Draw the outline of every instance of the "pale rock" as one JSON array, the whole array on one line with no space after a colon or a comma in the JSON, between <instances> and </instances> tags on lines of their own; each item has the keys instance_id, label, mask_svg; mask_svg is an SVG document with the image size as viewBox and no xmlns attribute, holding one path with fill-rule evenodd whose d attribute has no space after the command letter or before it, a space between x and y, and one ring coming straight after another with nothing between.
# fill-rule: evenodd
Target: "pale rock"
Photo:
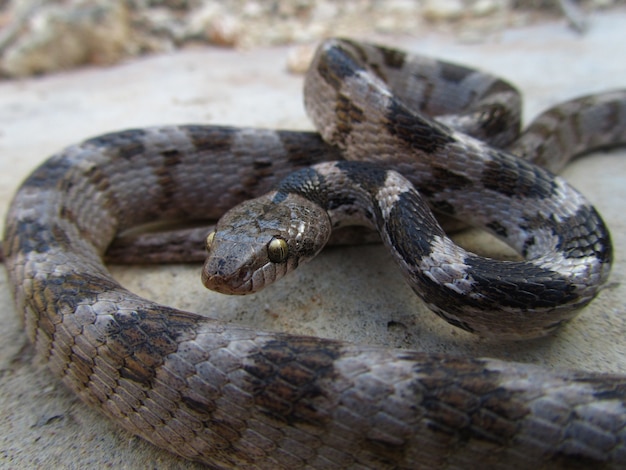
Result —
<instances>
[{"instance_id":1,"label":"pale rock","mask_svg":"<svg viewBox=\"0 0 626 470\"><path fill-rule=\"evenodd\" d=\"M459 19L464 14L464 4L459 0L428 0L424 5L423 10L423 14L426 19L433 21L447 21Z\"/></svg>"}]
</instances>

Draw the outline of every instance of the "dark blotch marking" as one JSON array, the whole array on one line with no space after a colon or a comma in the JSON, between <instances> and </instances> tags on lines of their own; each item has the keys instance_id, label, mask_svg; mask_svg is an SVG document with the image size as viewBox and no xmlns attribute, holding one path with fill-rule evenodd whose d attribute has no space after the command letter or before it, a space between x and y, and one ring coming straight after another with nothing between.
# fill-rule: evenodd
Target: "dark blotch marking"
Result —
<instances>
[{"instance_id":1,"label":"dark blotch marking","mask_svg":"<svg viewBox=\"0 0 626 470\"><path fill-rule=\"evenodd\" d=\"M73 167L74 164L63 154L59 154L49 159L32 172L30 176L22 183L22 187L29 188L52 189L56 188L60 181L64 180Z\"/></svg>"},{"instance_id":2,"label":"dark blotch marking","mask_svg":"<svg viewBox=\"0 0 626 470\"><path fill-rule=\"evenodd\" d=\"M338 161L336 167L345 172L349 178L356 182L368 192L371 194L375 194L385 183L387 176L387 171L376 164L367 162L343 161Z\"/></svg>"},{"instance_id":3,"label":"dark blotch marking","mask_svg":"<svg viewBox=\"0 0 626 470\"><path fill-rule=\"evenodd\" d=\"M328 199L327 210L335 210L343 206L354 206L357 200L355 197L344 195L339 195L341 196L336 196ZM356 208L351 212L346 212L350 214L358 212Z\"/></svg>"},{"instance_id":4,"label":"dark blotch marking","mask_svg":"<svg viewBox=\"0 0 626 470\"><path fill-rule=\"evenodd\" d=\"M429 428L434 432L449 435L457 444L466 444L472 441L480 441L497 446L504 446L512 443L519 431L519 420L530 412L521 393L500 387L500 373L486 369L486 364L479 359L468 360L459 358L430 356L415 366L415 373L421 377L413 382L416 397L421 397L421 405L426 411L424 418Z\"/></svg>"},{"instance_id":5,"label":"dark blotch marking","mask_svg":"<svg viewBox=\"0 0 626 470\"><path fill-rule=\"evenodd\" d=\"M574 302L578 297L575 287L566 280L558 273L523 262L502 263L492 259L470 255L463 261L468 267L466 271L475 284L475 290L486 295L475 307L480 307L485 310L493 309L498 306L515 308L523 311L552 308Z\"/></svg>"},{"instance_id":6,"label":"dark blotch marking","mask_svg":"<svg viewBox=\"0 0 626 470\"><path fill-rule=\"evenodd\" d=\"M332 399L325 391L327 385L323 382L332 382L335 378L334 362L340 355L340 344L327 340L305 337L284 337L284 339L272 340L250 355L244 368L249 375L248 380L253 391L255 405L266 415L276 420L294 425L299 423L317 426L322 426L331 419L325 410L327 402Z\"/></svg>"},{"instance_id":7,"label":"dark blotch marking","mask_svg":"<svg viewBox=\"0 0 626 470\"><path fill-rule=\"evenodd\" d=\"M281 181L276 189L276 194L271 202L278 203L284 201L288 194L298 194L318 204L323 207L327 207L327 194L325 178L312 168L308 167L295 172L291 173Z\"/></svg>"},{"instance_id":8,"label":"dark blotch marking","mask_svg":"<svg viewBox=\"0 0 626 470\"><path fill-rule=\"evenodd\" d=\"M447 446L451 453L456 449L461 450L475 442L481 442L483 450L491 448L496 452L504 447L518 445L518 436L522 429L523 420L530 418L532 411L530 404L540 396L535 392L531 394L514 386L510 388L501 385L510 379L510 372L502 372L488 369L488 363L480 359L469 359L446 356L420 356L415 359L414 371L417 378L410 384L416 400L425 411L424 421L432 432L448 437ZM612 468L610 454L598 461L587 453L578 452L574 447L571 451L558 447L548 451L540 444L537 449L548 466L552 465L556 468ZM624 377L601 375L585 374L575 378L571 375L561 384L573 386L575 382L587 384L596 390L595 398L599 400L623 399L626 388ZM574 403L566 422L559 423L565 428L582 418L573 411ZM494 454L493 464L506 463L504 455ZM615 429L621 429L620 418L607 425ZM610 392L604 397L604 391Z\"/></svg>"},{"instance_id":9,"label":"dark blotch marking","mask_svg":"<svg viewBox=\"0 0 626 470\"><path fill-rule=\"evenodd\" d=\"M506 161L489 161L485 164L485 168L482 175L482 182L486 189L489 189L505 195L508 197L512 197L516 195L519 176L516 166L510 162Z\"/></svg>"},{"instance_id":10,"label":"dark blotch marking","mask_svg":"<svg viewBox=\"0 0 626 470\"><path fill-rule=\"evenodd\" d=\"M100 194L97 205L113 213L120 213L120 208L124 207L127 203L118 201L117 195L111 190L111 183L108 177L100 165L96 165L87 169L84 174L84 178L88 180L91 186L95 187ZM80 227L80 224L73 215L67 205L75 205L76 201L71 198L64 198L61 211L68 213L68 220ZM61 191L65 193L69 193L69 189L73 186L75 178L68 178L61 182ZM86 230L81 230L81 234L87 238L94 242L93 237L99 235Z\"/></svg>"},{"instance_id":11,"label":"dark blotch marking","mask_svg":"<svg viewBox=\"0 0 626 470\"><path fill-rule=\"evenodd\" d=\"M517 126L519 129L520 121L517 113L512 113L510 109L503 104L489 103L490 104L478 106L473 113L473 119L476 124L472 127L477 130L469 133L474 136L500 147L504 146L510 143L510 138L505 141L500 141L497 136L503 135L518 135L512 130L512 126Z\"/></svg>"},{"instance_id":12,"label":"dark blotch marking","mask_svg":"<svg viewBox=\"0 0 626 470\"><path fill-rule=\"evenodd\" d=\"M469 331L474 329L462 320L454 319L467 317L469 311L499 311L503 308L510 308L523 311L554 308L558 306L581 301L575 287L558 273L540 268L526 262L506 262L470 255L464 259L466 277L472 278L472 290L480 295L479 299L448 289L442 289L440 285L419 270L415 270L412 274L415 279L411 284L415 292L428 304L441 306L433 311L447 321ZM422 228L404 229L406 225L415 226L410 211L402 211L397 222L389 222L391 240L399 254L410 262L429 254L433 235L428 235L430 231ZM419 230L423 230L425 234L424 240L417 243L411 242L409 237L419 238Z\"/></svg>"},{"instance_id":13,"label":"dark blotch marking","mask_svg":"<svg viewBox=\"0 0 626 470\"><path fill-rule=\"evenodd\" d=\"M380 53L383 60L381 64L376 60L371 60L366 51L363 45L350 41L345 41L350 44L351 50L356 56L356 61L382 80L388 83L388 78L385 72L385 69L399 69L403 67L406 56L404 52L397 50L384 47L368 45L366 48L374 49Z\"/></svg>"},{"instance_id":14,"label":"dark blotch marking","mask_svg":"<svg viewBox=\"0 0 626 470\"><path fill-rule=\"evenodd\" d=\"M351 54L342 47L333 47L326 50L326 53L320 56L317 68L319 74L334 90L339 90L344 82L364 68L351 56Z\"/></svg>"},{"instance_id":15,"label":"dark blotch marking","mask_svg":"<svg viewBox=\"0 0 626 470\"><path fill-rule=\"evenodd\" d=\"M438 236L443 237L444 233L425 203L416 191L402 193L392 208L388 219L385 223L384 229L389 239L391 247L411 266L423 258L431 254L434 237Z\"/></svg>"},{"instance_id":16,"label":"dark blotch marking","mask_svg":"<svg viewBox=\"0 0 626 470\"><path fill-rule=\"evenodd\" d=\"M272 167L272 162L270 161L265 161L255 160L253 163L253 169L256 171L261 170L268 169Z\"/></svg>"},{"instance_id":17,"label":"dark blotch marking","mask_svg":"<svg viewBox=\"0 0 626 470\"><path fill-rule=\"evenodd\" d=\"M388 119L385 125L389 133L402 141L411 149L432 154L439 152L447 145L454 142L454 138L446 128L436 122L419 115L412 112L395 99L392 99L387 114Z\"/></svg>"},{"instance_id":18,"label":"dark blotch marking","mask_svg":"<svg viewBox=\"0 0 626 470\"><path fill-rule=\"evenodd\" d=\"M550 174L540 168L518 159L512 158L505 154L498 154L498 151L491 149L492 159L486 162L481 181L485 188L502 194L510 198L514 197L528 199L545 199L554 196L556 189L556 184Z\"/></svg>"},{"instance_id":19,"label":"dark blotch marking","mask_svg":"<svg viewBox=\"0 0 626 470\"><path fill-rule=\"evenodd\" d=\"M536 239L534 236L530 236L525 240L521 251L521 255L526 258L528 255L530 249L536 245Z\"/></svg>"},{"instance_id":20,"label":"dark blotch marking","mask_svg":"<svg viewBox=\"0 0 626 470\"><path fill-rule=\"evenodd\" d=\"M275 176L275 171L281 172L281 168L274 168L271 156L258 156L252 163L252 171L250 171L248 175L242 177L240 181L243 189L240 190L236 193L244 199L244 200L253 198L260 192L259 188L262 187L263 183L267 178L271 178Z\"/></svg>"},{"instance_id":21,"label":"dark blotch marking","mask_svg":"<svg viewBox=\"0 0 626 470\"><path fill-rule=\"evenodd\" d=\"M100 192L106 192L110 187L110 182L100 166L94 166L85 171L85 176L90 182ZM67 179L67 184L73 184L71 180Z\"/></svg>"},{"instance_id":22,"label":"dark blotch marking","mask_svg":"<svg viewBox=\"0 0 626 470\"><path fill-rule=\"evenodd\" d=\"M382 215L380 207L373 198L384 185L387 177L388 171L373 163L357 161L340 161L336 163L336 167L342 171L348 179L352 181L353 187L362 190L361 197L370 199L371 205L366 203L362 204L356 204L357 197L345 197L343 194L335 192L327 199L326 210L335 209L345 205L344 213L351 215L361 211L362 216L376 224L382 223ZM347 211L348 206L352 206ZM373 210L368 210L369 206Z\"/></svg>"},{"instance_id":23,"label":"dark blotch marking","mask_svg":"<svg viewBox=\"0 0 626 470\"><path fill-rule=\"evenodd\" d=\"M363 122L365 119L365 115L362 109L355 105L351 100L340 94L339 93L335 106L336 122L337 122L335 135L334 139L341 145L339 146L345 145L347 139L351 132L354 125Z\"/></svg>"},{"instance_id":24,"label":"dark blotch marking","mask_svg":"<svg viewBox=\"0 0 626 470\"><path fill-rule=\"evenodd\" d=\"M463 175L456 173L448 169L440 167L433 167L433 178L439 181L445 181L445 186L450 190L458 190L472 186L472 180Z\"/></svg>"},{"instance_id":25,"label":"dark blotch marking","mask_svg":"<svg viewBox=\"0 0 626 470\"><path fill-rule=\"evenodd\" d=\"M516 98L512 98L514 102L505 104L494 101L493 95L503 93L509 95L509 97L518 96L517 90L510 84L503 80L496 80L491 82L489 88L482 93L482 98L479 99L476 106L472 106L474 117L476 124L473 131L470 134L498 148L505 148L509 147L514 139L519 135L521 126L521 114L518 110L520 106L516 104Z\"/></svg>"},{"instance_id":26,"label":"dark blotch marking","mask_svg":"<svg viewBox=\"0 0 626 470\"><path fill-rule=\"evenodd\" d=\"M134 157L145 153L144 139L147 131L140 129L130 129L123 131L106 134L86 140L84 144L96 146L100 149L104 148L114 150L113 156L125 159L130 159Z\"/></svg>"},{"instance_id":27,"label":"dark blotch marking","mask_svg":"<svg viewBox=\"0 0 626 470\"><path fill-rule=\"evenodd\" d=\"M145 300L137 298L128 293L113 280L106 276L83 271L75 274L50 274L32 279L32 292L38 293L27 300L33 310L39 313L41 329L52 338L56 336L57 324L64 315L73 315L79 306L93 305L108 292L124 293L132 298L124 303L125 310L112 311L110 320L103 330L103 336L98 340L114 353L116 361L123 361L117 366L121 376L149 387L163 358L177 350L179 342L194 337L194 329L197 328L198 317L166 307L148 303L140 306ZM62 348L61 354L67 354L70 363L68 370L74 368L79 376L88 380L93 374L94 363L73 353L65 341L54 343L56 348ZM133 303L138 307L131 311Z\"/></svg>"},{"instance_id":28,"label":"dark blotch marking","mask_svg":"<svg viewBox=\"0 0 626 470\"><path fill-rule=\"evenodd\" d=\"M55 224L51 225L43 224L39 221L35 219L28 218L15 221L7 225L3 248L5 257L9 257L19 253L26 255L32 252L39 253L46 253L55 245L69 246L70 241L62 228Z\"/></svg>"},{"instance_id":29,"label":"dark blotch marking","mask_svg":"<svg viewBox=\"0 0 626 470\"><path fill-rule=\"evenodd\" d=\"M197 151L201 152L205 151L220 152L230 152L232 148L233 140L236 134L242 130L233 127L223 126L214 126L188 125L182 127L186 132Z\"/></svg>"},{"instance_id":30,"label":"dark blotch marking","mask_svg":"<svg viewBox=\"0 0 626 470\"><path fill-rule=\"evenodd\" d=\"M433 166L431 172L431 176L421 183L419 189L421 194L432 199L436 195L448 191L456 191L471 187L473 184L472 180L463 175L442 167Z\"/></svg>"},{"instance_id":31,"label":"dark blotch marking","mask_svg":"<svg viewBox=\"0 0 626 470\"><path fill-rule=\"evenodd\" d=\"M194 330L197 326L198 320L195 316L166 307L152 304L127 312L113 314L113 320L109 326L107 343L116 342L112 347L120 347L128 353L120 370L120 374L126 378L145 385L149 385L156 375L156 371L166 356L177 351L179 342L194 337Z\"/></svg>"},{"instance_id":32,"label":"dark blotch marking","mask_svg":"<svg viewBox=\"0 0 626 470\"><path fill-rule=\"evenodd\" d=\"M440 75L443 81L455 83L459 83L463 81L466 77L477 72L471 68L465 67L460 65L447 62L440 62Z\"/></svg>"},{"instance_id":33,"label":"dark blotch marking","mask_svg":"<svg viewBox=\"0 0 626 470\"><path fill-rule=\"evenodd\" d=\"M276 193L271 202L280 203L285 200L288 194L298 194L315 203L327 210L336 209L342 206L353 206L356 200L354 196L346 196L340 193L330 191L326 178L312 168L308 167L290 174L281 181L276 189ZM337 168L345 173L346 178L352 180L356 186L361 187L368 195L374 195L385 183L387 171L376 164L365 162L355 162L342 160L335 163Z\"/></svg>"},{"instance_id":34,"label":"dark blotch marking","mask_svg":"<svg viewBox=\"0 0 626 470\"><path fill-rule=\"evenodd\" d=\"M183 158L179 150L175 149L171 149L160 152L163 159L163 164L155 168L155 174L161 191L157 203L159 213L167 212L178 191L179 182L175 178L176 173L174 169L183 162ZM181 212L180 216L185 215Z\"/></svg>"},{"instance_id":35,"label":"dark blotch marking","mask_svg":"<svg viewBox=\"0 0 626 470\"><path fill-rule=\"evenodd\" d=\"M377 48L381 52L383 59L385 67L386 66L393 69L400 69L404 66L406 59L406 53L397 49L382 47Z\"/></svg>"},{"instance_id":36,"label":"dark blotch marking","mask_svg":"<svg viewBox=\"0 0 626 470\"><path fill-rule=\"evenodd\" d=\"M87 202L82 194L76 194L75 186L78 181L86 180L101 196L97 205L114 213L118 207L118 202L114 195L110 193L110 182L101 165L79 165L69 160L65 153L53 157L34 171L23 184L21 188L36 188L44 190L53 189L65 195L61 200L58 209L58 217L76 226L83 237L93 242L94 233L81 227L76 215ZM35 240L42 241L45 237L49 237L48 242L52 242L53 237L61 246L69 244L65 234L60 225L51 222L48 227L38 228L42 232L38 234L31 233L22 237L22 243L31 243ZM86 142L99 142L108 148L120 136L116 133L90 140ZM28 230L25 226L32 222L25 221L20 223L23 230ZM43 247L43 243L38 243L39 249ZM30 237L30 241L24 241L26 237ZM44 233L47 228L51 233Z\"/></svg>"},{"instance_id":37,"label":"dark blotch marking","mask_svg":"<svg viewBox=\"0 0 626 470\"><path fill-rule=\"evenodd\" d=\"M501 79L493 81L489 87L482 95L487 96L499 93L513 93L518 94L516 88L506 81Z\"/></svg>"},{"instance_id":38,"label":"dark blotch marking","mask_svg":"<svg viewBox=\"0 0 626 470\"><path fill-rule=\"evenodd\" d=\"M367 209L366 205L359 206L356 202L358 198L372 198L384 184L387 176L387 170L375 164L366 162L356 162L343 160L335 162L335 167L343 173L345 178L355 190L351 195L347 195L328 184L325 177L312 168L308 167L290 174L282 180L276 189L272 202L278 204L284 201L289 194L298 194L311 201L328 211L343 208L345 214L353 214L362 211L362 216L370 220L377 218L378 222L382 223L379 205L374 202L372 206L376 215ZM360 195L356 195L360 189Z\"/></svg>"},{"instance_id":39,"label":"dark blotch marking","mask_svg":"<svg viewBox=\"0 0 626 470\"><path fill-rule=\"evenodd\" d=\"M166 150L161 152L164 161L164 165L168 167L174 167L178 165L182 162L182 156L179 150L175 149Z\"/></svg>"},{"instance_id":40,"label":"dark blotch marking","mask_svg":"<svg viewBox=\"0 0 626 470\"><path fill-rule=\"evenodd\" d=\"M277 131L283 146L287 154L287 158L295 167L302 166L307 166L324 161L342 160L341 151L336 147L330 145L323 141L319 133L307 132Z\"/></svg>"}]
</instances>

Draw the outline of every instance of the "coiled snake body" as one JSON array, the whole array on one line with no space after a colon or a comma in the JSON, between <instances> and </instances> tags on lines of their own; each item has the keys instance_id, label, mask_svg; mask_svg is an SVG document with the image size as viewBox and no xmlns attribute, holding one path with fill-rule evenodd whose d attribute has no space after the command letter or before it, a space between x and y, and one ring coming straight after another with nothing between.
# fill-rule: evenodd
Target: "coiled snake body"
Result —
<instances>
[{"instance_id":1,"label":"coiled snake body","mask_svg":"<svg viewBox=\"0 0 626 470\"><path fill-rule=\"evenodd\" d=\"M116 234L132 226L160 219L216 219L236 203L262 194L294 170L327 161L287 177L269 197L272 202L299 200L287 212L297 213L303 195L326 205L333 223L346 214L377 226L417 292L445 319L468 330L511 337L543 335L574 315L573 310L590 302L608 276L612 250L608 231L592 206L562 179L497 149L514 141L519 129L519 97L506 82L459 66L413 57L396 50L332 39L322 44L307 76L304 99L325 143L316 134L207 126L176 126L130 130L93 138L51 157L24 182L10 206L4 239L5 261L19 312L23 312L27 331L37 350L71 389L130 431L163 448L217 468L471 468L520 468L583 464L619 467L626 462L626 376L550 371L543 368L488 359L467 359L356 345L325 339L259 331L168 308L132 294L111 278L101 259ZM561 166L572 156L590 148L626 143L626 91L570 101L542 115L509 149L544 165L558 149ZM393 167L412 180L433 208L484 226L514 246L529 261L504 263L477 258L451 245L402 176L374 165L332 161L365 156L377 163L391 159ZM255 209L246 213L245 206L219 223L203 275L208 285L237 263L235 254L219 258L222 230L263 216ZM247 285L278 277L300 261L282 256L298 248L305 258L319 249L300 239L270 252L262 271L239 278ZM352 190L340 196L334 182L344 179ZM436 122L423 114L439 115Z\"/></svg>"}]
</instances>

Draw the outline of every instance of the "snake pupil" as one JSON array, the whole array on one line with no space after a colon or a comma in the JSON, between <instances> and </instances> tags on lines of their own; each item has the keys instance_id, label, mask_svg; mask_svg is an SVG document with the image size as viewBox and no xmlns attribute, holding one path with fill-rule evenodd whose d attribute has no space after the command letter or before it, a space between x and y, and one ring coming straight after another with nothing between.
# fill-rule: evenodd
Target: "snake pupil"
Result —
<instances>
[{"instance_id":1,"label":"snake pupil","mask_svg":"<svg viewBox=\"0 0 626 470\"><path fill-rule=\"evenodd\" d=\"M274 263L280 263L286 260L288 253L288 246L286 241L281 238L275 237L267 244L267 252L269 260Z\"/></svg>"}]
</instances>

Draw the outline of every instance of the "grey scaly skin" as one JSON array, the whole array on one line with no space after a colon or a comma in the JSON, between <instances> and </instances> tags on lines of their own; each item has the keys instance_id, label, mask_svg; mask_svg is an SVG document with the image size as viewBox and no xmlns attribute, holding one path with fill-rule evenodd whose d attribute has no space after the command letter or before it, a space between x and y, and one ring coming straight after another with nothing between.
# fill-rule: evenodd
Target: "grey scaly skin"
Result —
<instances>
[{"instance_id":1,"label":"grey scaly skin","mask_svg":"<svg viewBox=\"0 0 626 470\"><path fill-rule=\"evenodd\" d=\"M220 468L468 468L480 464L492 468L554 468L582 464L618 469L626 460L626 376L552 371L538 367L488 359L461 358L357 345L326 339L260 331L159 305L125 290L109 274L101 259L112 240L126 228L156 220L217 218L238 202L263 195L293 170L362 154L389 158L415 148L419 156L439 155L435 162L426 160L411 179L434 208L464 210L459 196L464 187L478 197L478 181L497 199L525 211L522 199L556 210L567 198L575 203L556 219L570 218L589 204L562 180L509 158L498 160L500 152L459 133L458 129L479 135L484 126L494 131L492 144L503 147L517 134L516 109L507 98L518 96L509 84L469 69L416 58L397 51L335 40L324 43L307 79L306 99L324 109L310 110L323 136L343 150L337 151L314 134L203 126L173 126L123 131L94 138L58 152L30 175L15 195L8 214L3 249L17 309L24 317L26 330L37 352L72 391L128 430L173 453ZM576 295L584 304L608 273L610 246L603 224L594 218L596 244L585 253L596 276ZM624 143L626 92L586 100L616 132L604 145ZM413 91L424 84L419 110L440 115L439 125L388 103L389 92L376 92L376 80L365 76L367 70L391 84L397 95L414 106ZM512 229L521 225L514 219L497 227L488 211L475 217L533 259L538 246ZM471 149L482 174L466 185L465 160L453 162L463 146ZM457 98L473 95L457 115L445 106L447 89ZM550 216L529 220L528 232L543 234ZM525 192L529 180L546 183L552 190ZM581 122L582 109L560 119L563 125ZM391 192L390 211L407 191ZM289 189L280 196L294 200L303 195ZM285 246L274 244L272 257L278 260ZM567 229L553 223L550 229L560 237ZM392 165L403 173L408 166L402 159ZM420 79L413 71L419 61L425 70ZM345 164L328 163L325 170L334 172ZM466 87L476 82L482 91L471 94ZM382 168L385 181L397 177ZM519 170L527 168L528 176L519 178ZM327 118L325 106L336 113ZM304 171L323 173L319 167Z\"/></svg>"},{"instance_id":2,"label":"grey scaly skin","mask_svg":"<svg viewBox=\"0 0 626 470\"><path fill-rule=\"evenodd\" d=\"M484 79L475 101L461 108L458 115L443 114L439 119L465 131L448 128L408 108L402 96L419 97L425 84L395 77L399 69L420 70L429 63L455 83L450 93L426 97L418 109L435 113L450 113L438 101L455 101L455 87L468 94L466 83L478 82L474 70L407 57L398 52L347 42L329 41L316 55L305 82L306 107L326 140L342 148L347 159L390 163L409 177L432 206L451 216L488 229L527 258L524 262L497 261L470 254L448 239L408 181L378 165L340 162L333 165L321 164L288 177L274 192L229 211L216 227L202 279L208 288L227 293L252 293L315 256L328 240L333 227L355 223L377 229L412 287L434 312L454 325L485 336L524 338L543 336L571 318L579 308L591 301L608 277L612 256L610 235L598 213L585 198L562 179L506 151L499 150L465 134L500 130L491 139L499 144L511 140L510 129L495 122L514 113L502 103L517 103L509 85L495 79ZM616 94L596 100L607 118L598 120L598 111L581 105L592 101L587 97L549 112L561 116L562 132L581 130L577 141L570 143L560 161L595 145L604 147L626 132L609 125L615 109L625 115ZM555 142L539 139L550 115L544 114L516 145L519 152L537 159L547 157L536 149L539 142L551 151ZM284 259L277 263L269 261L266 247L274 237L286 242ZM308 199L294 205L290 199L297 195ZM404 87L393 93L396 80ZM280 228L275 220L286 220Z\"/></svg>"}]
</instances>

